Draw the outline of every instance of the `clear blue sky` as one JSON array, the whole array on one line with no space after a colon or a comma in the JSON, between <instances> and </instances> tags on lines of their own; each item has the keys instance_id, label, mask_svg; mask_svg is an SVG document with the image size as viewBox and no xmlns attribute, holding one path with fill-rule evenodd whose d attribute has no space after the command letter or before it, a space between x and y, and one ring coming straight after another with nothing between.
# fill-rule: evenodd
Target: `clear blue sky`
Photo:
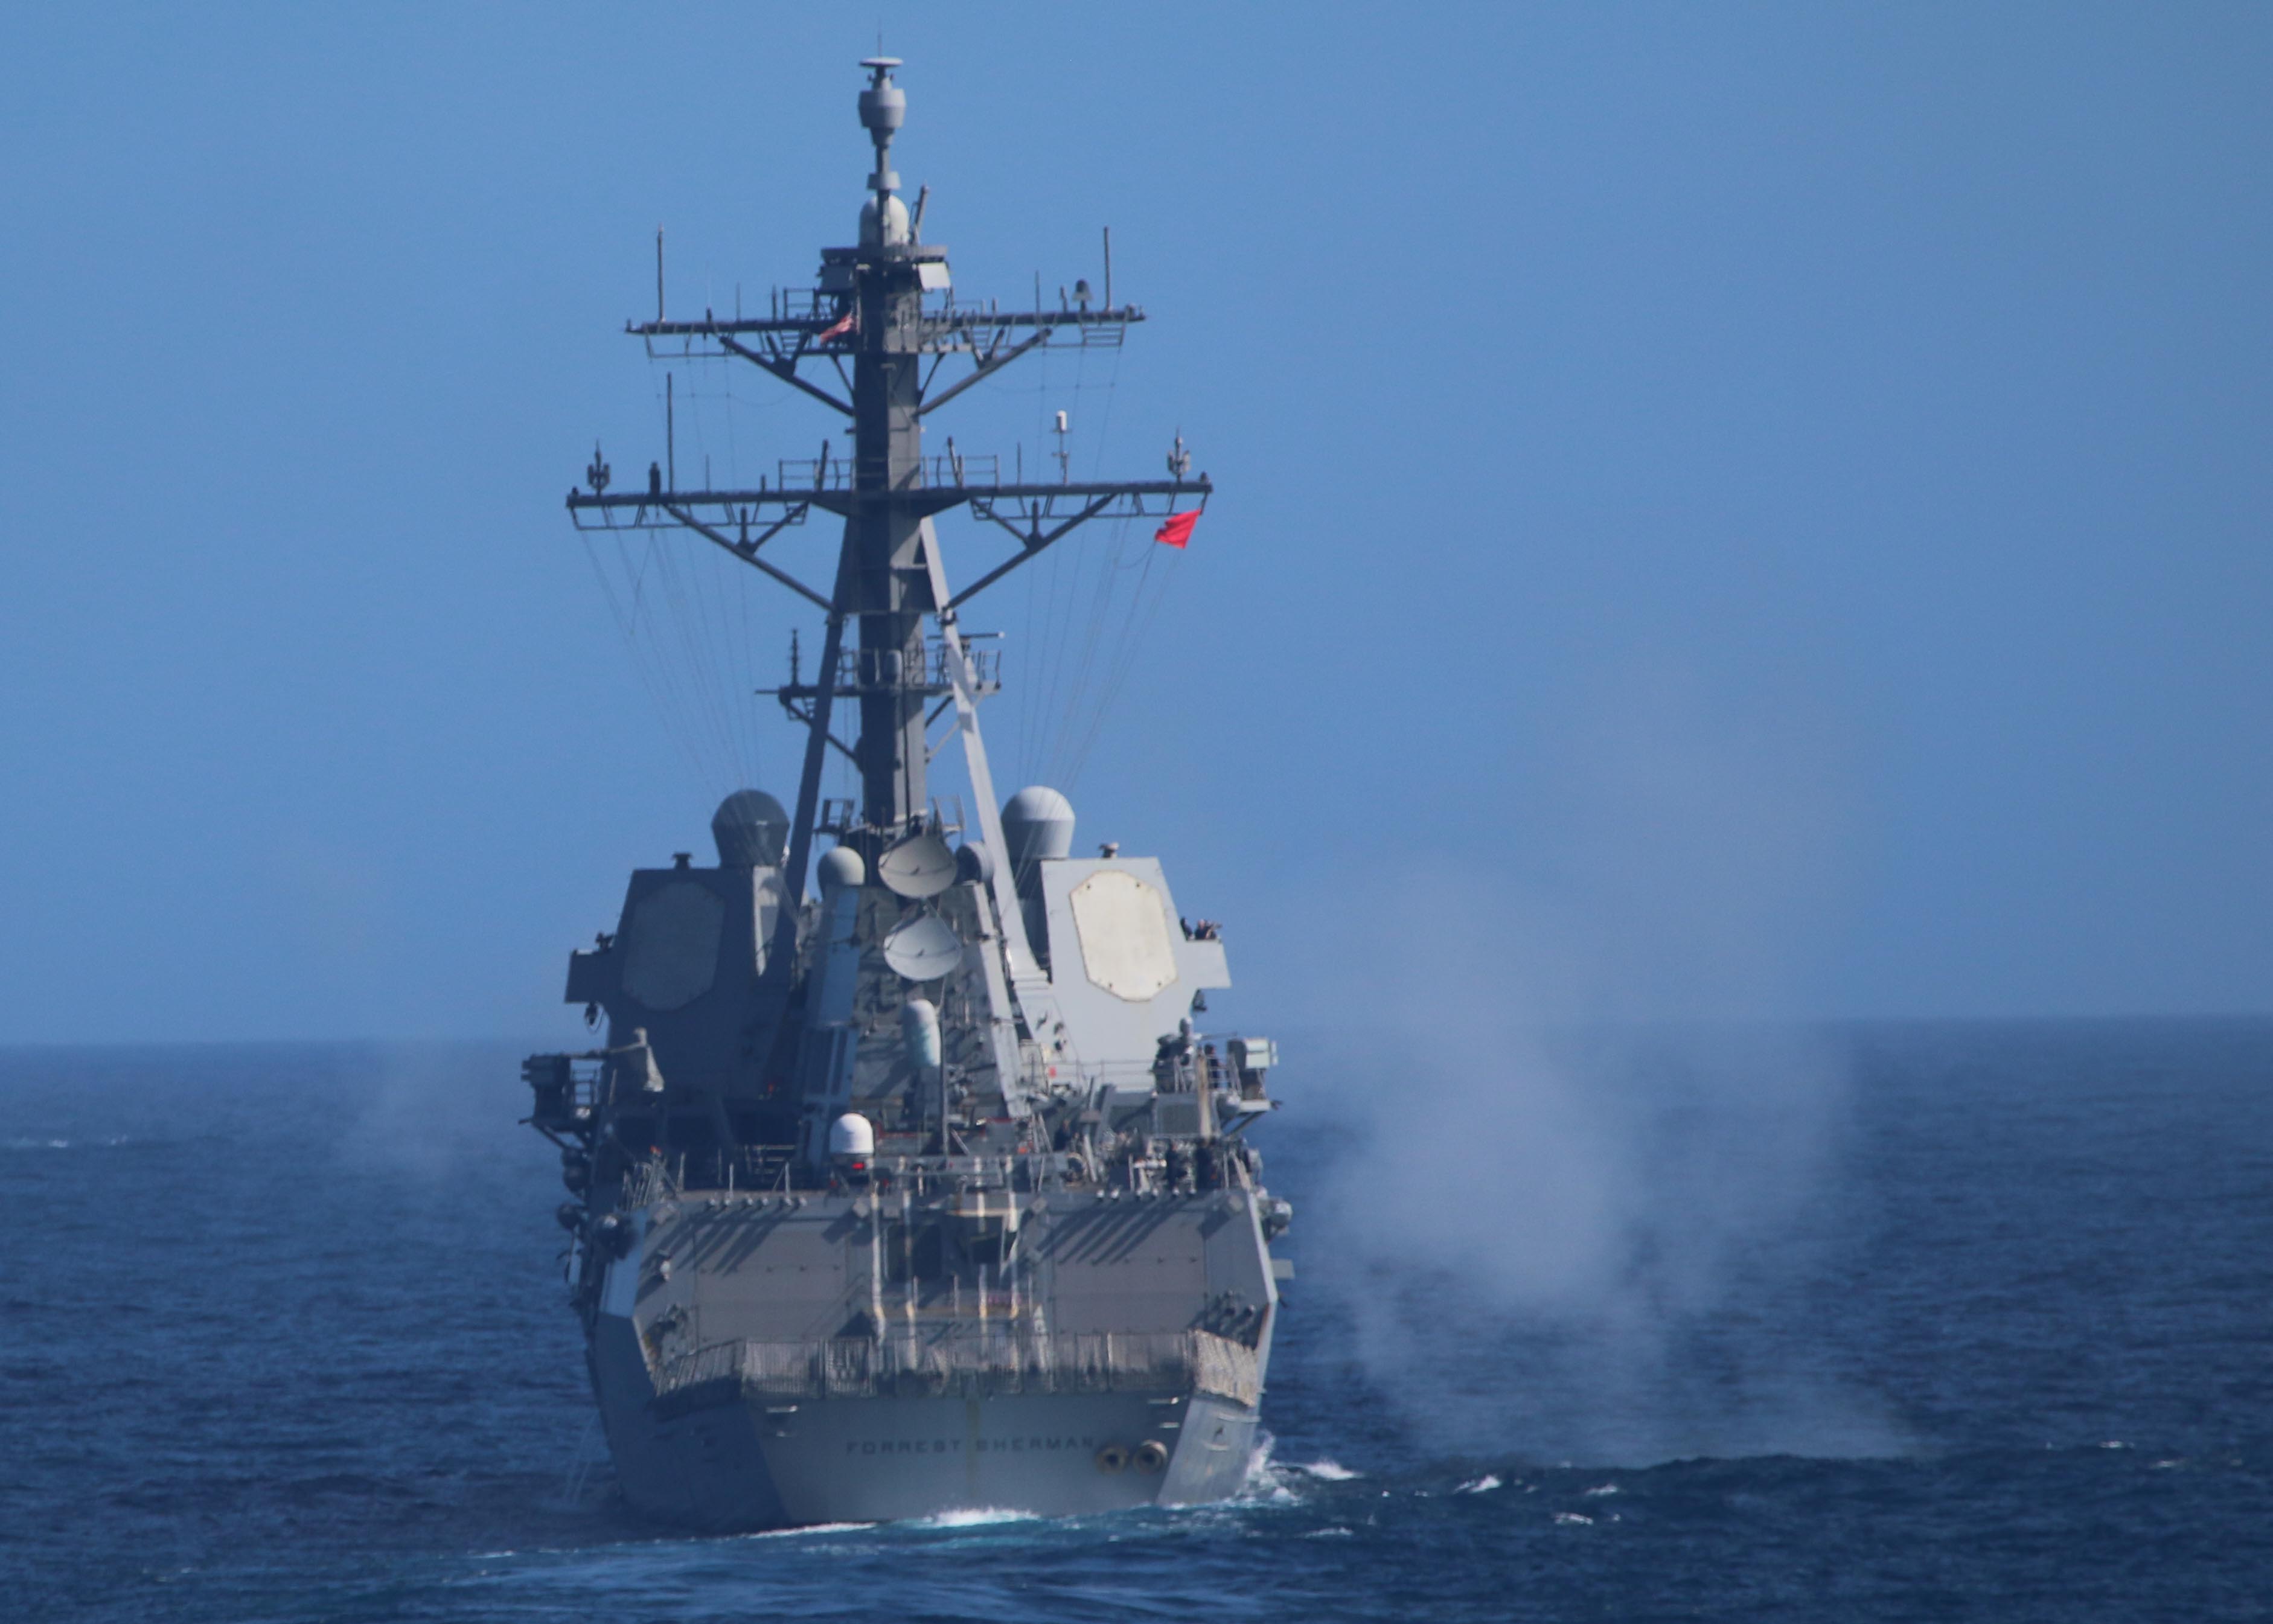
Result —
<instances>
[{"instance_id":1,"label":"clear blue sky","mask_svg":"<svg viewBox=\"0 0 2273 1624\"><path fill-rule=\"evenodd\" d=\"M1930 1015L2273 1010L2273 10L2246 6L944 7L875 6L912 105L898 161L968 294L1018 299L1097 272L1099 227L1114 228L1116 292L1152 312L1117 365L1028 373L946 427L970 450L1001 449L1064 407L1089 465L1147 475L1180 427L1220 487L1076 785L1084 835L1163 854L1184 909L1227 921L1247 1025L1350 1014L1384 975L1419 999L1455 974L1545 1011ZM654 229L669 228L671 297L683 310L809 280L816 246L849 238L866 158L851 102L876 30L828 7L14 7L7 16L0 274L7 574L0 601L8 1035L31 1041L560 1031L564 953L613 921L626 869L704 843L722 770L663 719L559 503L600 437L624 478L661 451L660 380L619 327L652 304ZM755 380L709 379L679 443L747 472L812 452L834 420ZM1011 684L1050 670L1052 598L1022 587L994 600ZM1005 780L1047 758L1046 708L1011 692L990 708ZM750 595L751 669L776 673L793 605ZM777 726L751 747L760 778L787 797L794 747ZM947 537L964 579L1001 552L964 523ZM827 536L784 552L817 575Z\"/></svg>"}]
</instances>

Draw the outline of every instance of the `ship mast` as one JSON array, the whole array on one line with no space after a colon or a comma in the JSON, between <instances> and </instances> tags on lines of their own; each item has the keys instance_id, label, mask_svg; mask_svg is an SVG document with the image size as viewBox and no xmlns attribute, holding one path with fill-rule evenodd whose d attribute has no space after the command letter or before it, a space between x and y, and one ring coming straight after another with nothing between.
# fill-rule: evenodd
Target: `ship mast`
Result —
<instances>
[{"instance_id":1,"label":"ship mast","mask_svg":"<svg viewBox=\"0 0 2273 1624\"><path fill-rule=\"evenodd\" d=\"M656 359L737 357L754 365L850 420L852 457L780 462L778 477L752 490L665 489L661 463L651 464L647 490L610 493L607 464L596 452L586 489L570 492L566 504L579 528L686 529L730 553L826 612L824 646L815 680L773 690L807 733L784 878L795 914L820 814L821 771L832 747L853 759L862 784L859 810L827 829L874 854L926 819L927 721L953 705L969 756L982 831L998 854L1002 846L971 706L986 686L956 628L957 608L1093 517L1163 516L1213 489L1177 445L1165 480L1107 483L1001 479L999 458L924 455L924 417L1013 361L1047 344L1117 347L1144 312L1129 304L1091 308L1085 282L1056 309L1008 310L955 301L944 248L919 239L927 188L910 213L889 150L905 117L906 94L892 79L898 58L864 59L870 78L858 105L874 151L857 246L823 250L819 287L777 293L767 316L628 322ZM930 519L959 507L1016 536L1020 551L952 595ZM818 508L845 522L834 584L824 593L760 556L765 542ZM857 706L858 733L849 746L833 732L837 701ZM1004 906L1006 929L1023 949L1016 906ZM939 639L926 638L926 617L937 619Z\"/></svg>"},{"instance_id":2,"label":"ship mast","mask_svg":"<svg viewBox=\"0 0 2273 1624\"><path fill-rule=\"evenodd\" d=\"M930 601L921 515L897 494L920 486L922 430L919 418L923 265L914 256L912 221L897 196L898 177L890 166L890 144L905 115L906 94L892 82L893 58L866 61L873 78L859 97L859 115L874 147L874 168L861 219L861 256L853 262L853 487L858 501L847 522L836 613L858 617L860 656L857 670L881 679L857 688L861 723L855 748L863 790L862 820L874 830L901 830L926 809L926 699L906 679L926 672L923 611L942 607Z\"/></svg>"}]
</instances>

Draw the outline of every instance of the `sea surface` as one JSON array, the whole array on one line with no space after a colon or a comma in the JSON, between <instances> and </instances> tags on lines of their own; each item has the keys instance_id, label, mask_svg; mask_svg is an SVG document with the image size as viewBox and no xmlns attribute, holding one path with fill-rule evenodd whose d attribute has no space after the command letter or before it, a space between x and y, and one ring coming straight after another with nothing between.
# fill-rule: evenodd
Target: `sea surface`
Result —
<instances>
[{"instance_id":1,"label":"sea surface","mask_svg":"<svg viewBox=\"0 0 2273 1624\"><path fill-rule=\"evenodd\" d=\"M491 1045L0 1050L0 1616L11 1620L2231 1620L2273 1617L2273 1022L1872 1026L1812 1034L1836 1055L1834 1102L1790 1160L1747 1158L1759 1123L1715 1137L1713 1094L1692 1086L1616 1118L1652 1134L1650 1156L1577 1162L1650 1182L1652 1206L1527 1174L1528 1205L1496 1205L1459 1248L1401 1270L1362 1229L1427 1162L1425 1148L1375 1182L1347 1075L1305 1100L1303 1043L1287 1042L1288 1109L1264 1130L1272 1184L1297 1204L1289 1297L1264 1407L1270 1441L1242 1499L1217 1507L1053 1521L981 1507L926 1522L697 1538L641 1524L613 1499L559 1282L557 1158L516 1117L518 1051ZM1615 1277L1649 1284L1588 1299L1586 1271L1516 1269L1472 1301L1461 1283L1478 1259L1527 1257L1568 1204ZM1710 1230L1711 1257L1668 1272L1684 1235ZM1449 1207L1482 1179L1471 1146Z\"/></svg>"}]
</instances>

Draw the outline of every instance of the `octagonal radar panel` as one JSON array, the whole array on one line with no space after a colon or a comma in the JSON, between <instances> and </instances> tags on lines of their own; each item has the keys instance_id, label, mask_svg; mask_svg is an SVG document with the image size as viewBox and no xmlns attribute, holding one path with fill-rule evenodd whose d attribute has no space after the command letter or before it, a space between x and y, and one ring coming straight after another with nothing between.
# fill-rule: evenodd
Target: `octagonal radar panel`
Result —
<instances>
[{"instance_id":1,"label":"octagonal radar panel","mask_svg":"<svg viewBox=\"0 0 2273 1624\"><path fill-rule=\"evenodd\" d=\"M948 889L956 879L956 858L941 835L926 831L905 838L884 852L876 862L876 877L894 893L914 900L932 897Z\"/></svg>"},{"instance_id":2,"label":"octagonal radar panel","mask_svg":"<svg viewBox=\"0 0 2273 1624\"><path fill-rule=\"evenodd\" d=\"M887 964L896 974L911 982L934 981L952 973L961 962L964 946L952 928L934 914L924 914L900 924L886 936L880 948Z\"/></svg>"},{"instance_id":3,"label":"octagonal radar panel","mask_svg":"<svg viewBox=\"0 0 2273 1624\"><path fill-rule=\"evenodd\" d=\"M1106 868L1090 876L1073 889L1069 898L1087 978L1099 989L1132 1004L1148 1002L1177 981L1179 975L1167 910L1159 892L1134 873Z\"/></svg>"}]
</instances>

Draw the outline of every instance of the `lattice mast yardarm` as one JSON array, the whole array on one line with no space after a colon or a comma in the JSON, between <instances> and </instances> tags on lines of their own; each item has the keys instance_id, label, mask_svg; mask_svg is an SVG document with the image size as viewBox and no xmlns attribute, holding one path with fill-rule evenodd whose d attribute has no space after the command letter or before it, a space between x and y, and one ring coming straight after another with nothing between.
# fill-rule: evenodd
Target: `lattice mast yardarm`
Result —
<instances>
[{"instance_id":1,"label":"lattice mast yardarm","mask_svg":"<svg viewBox=\"0 0 2273 1624\"><path fill-rule=\"evenodd\" d=\"M859 106L875 153L857 246L822 250L819 287L777 298L763 318L628 322L655 354L744 359L850 420L852 456L781 462L778 477L743 490L666 488L656 463L643 491L610 492L606 465L598 456L567 506L581 527L684 527L722 547L825 611L824 644L816 680L776 690L786 710L808 729L785 874L793 903L801 898L819 806L821 771L832 745L854 759L862 786L857 827L834 831L883 843L927 816L926 715L934 702L980 687L955 626L957 607L1091 518L1167 514L1212 492L1177 444L1166 480L1101 482L1003 480L997 459L924 455L925 417L1015 360L1048 344L1115 346L1144 312L1132 305L1091 307L1085 282L1057 309L1009 310L955 300L944 247L921 242L922 195L911 214L891 165L891 144L905 117L906 94L893 82L897 58L864 60L871 79ZM951 591L930 518L958 506L1010 531L1021 551L959 592ZM761 554L765 543L817 508L845 521L836 578L825 591L794 578ZM848 746L833 734L838 701L857 706L859 733ZM992 822L991 792L974 785L983 822ZM925 617L937 617L942 646L926 646Z\"/></svg>"}]
</instances>

